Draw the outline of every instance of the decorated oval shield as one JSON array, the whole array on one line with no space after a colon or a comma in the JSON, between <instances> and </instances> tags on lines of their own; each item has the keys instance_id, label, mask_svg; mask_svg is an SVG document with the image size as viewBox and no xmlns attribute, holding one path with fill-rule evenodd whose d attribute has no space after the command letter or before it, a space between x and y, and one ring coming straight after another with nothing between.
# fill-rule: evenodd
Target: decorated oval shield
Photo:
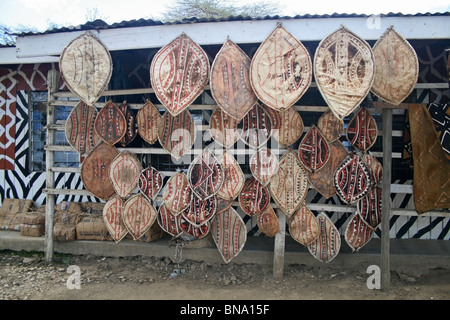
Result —
<instances>
[{"instance_id":1,"label":"decorated oval shield","mask_svg":"<svg viewBox=\"0 0 450 320\"><path fill-rule=\"evenodd\" d=\"M279 133L281 125L281 117L280 112L267 106L263 104L261 105L269 115L269 119L270 117L272 131L271 132L271 136L274 136L278 141L279 137Z\"/></svg>"},{"instance_id":2,"label":"decorated oval shield","mask_svg":"<svg viewBox=\"0 0 450 320\"><path fill-rule=\"evenodd\" d=\"M125 201L122 213L122 218L125 225L127 229L132 236L134 240L138 240L144 233L148 231L155 221L157 217L157 213L155 208L153 206L142 194L138 193Z\"/></svg>"},{"instance_id":3,"label":"decorated oval shield","mask_svg":"<svg viewBox=\"0 0 450 320\"><path fill-rule=\"evenodd\" d=\"M257 98L251 86L249 76L249 71L251 60L243 50L239 46L228 38L217 54L211 66L210 87L212 96L218 105L225 113L238 121L240 121L251 108L257 102Z\"/></svg>"},{"instance_id":4,"label":"decorated oval shield","mask_svg":"<svg viewBox=\"0 0 450 320\"><path fill-rule=\"evenodd\" d=\"M213 111L210 118L209 129L212 138L219 144L225 147L225 148L229 148L235 144L239 138L239 134L237 128L238 121L225 113L219 107Z\"/></svg>"},{"instance_id":5,"label":"decorated oval shield","mask_svg":"<svg viewBox=\"0 0 450 320\"><path fill-rule=\"evenodd\" d=\"M340 235L338 230L333 223L328 217L325 213L321 213L317 216L317 220L319 228L319 234L317 238L307 246L311 254L318 260L322 262L327 263L334 259L338 254L340 250L341 244L341 240Z\"/></svg>"},{"instance_id":6,"label":"decorated oval shield","mask_svg":"<svg viewBox=\"0 0 450 320\"><path fill-rule=\"evenodd\" d=\"M169 112L165 112L162 117L158 127L158 139L162 147L170 153L174 158L179 159L184 154L188 152L192 147L195 141L195 137L196 133L195 128L194 121L189 111L185 110L176 116L172 116Z\"/></svg>"},{"instance_id":7,"label":"decorated oval shield","mask_svg":"<svg viewBox=\"0 0 450 320\"><path fill-rule=\"evenodd\" d=\"M366 41L362 39L352 32L342 26L341 28L329 35L320 42L316 50L314 58L314 73L317 86L327 104L338 119L342 119L350 114L364 99L372 86L374 75L374 68L373 53L371 48Z\"/></svg>"},{"instance_id":8,"label":"decorated oval shield","mask_svg":"<svg viewBox=\"0 0 450 320\"><path fill-rule=\"evenodd\" d=\"M279 111L280 123L278 130L279 131L273 130L273 136L278 140L281 145L285 146L289 146L294 143L302 136L304 129L304 125L303 120L301 116L294 107L292 107L280 112Z\"/></svg>"},{"instance_id":9,"label":"decorated oval shield","mask_svg":"<svg viewBox=\"0 0 450 320\"><path fill-rule=\"evenodd\" d=\"M377 126L374 118L367 109L361 108L350 121L346 129L346 136L348 141L355 147L360 150L364 152L371 148L376 141L378 132Z\"/></svg>"},{"instance_id":10,"label":"decorated oval shield","mask_svg":"<svg viewBox=\"0 0 450 320\"><path fill-rule=\"evenodd\" d=\"M307 246L315 240L319 235L319 226L315 216L307 206L304 203L294 214L289 220L289 232L292 238L301 244Z\"/></svg>"},{"instance_id":11,"label":"decorated oval shield","mask_svg":"<svg viewBox=\"0 0 450 320\"><path fill-rule=\"evenodd\" d=\"M404 37L394 30L393 26L390 26L375 44L373 50L375 64L374 81L371 90L373 93L385 101L397 106L410 95L416 85L418 78L419 68L418 59L415 51L409 43Z\"/></svg>"},{"instance_id":12,"label":"decorated oval shield","mask_svg":"<svg viewBox=\"0 0 450 320\"><path fill-rule=\"evenodd\" d=\"M113 65L110 53L101 41L95 37L90 31L82 34L73 40L66 46L61 54L59 65L61 74L67 87L85 103L92 106L99 98L103 93L111 78Z\"/></svg>"},{"instance_id":13,"label":"decorated oval shield","mask_svg":"<svg viewBox=\"0 0 450 320\"><path fill-rule=\"evenodd\" d=\"M270 182L271 177L278 171L278 160L277 156L272 153L270 149L266 147L262 147L262 148L258 150L251 156L250 161L250 169L252 174L262 185L267 186Z\"/></svg>"},{"instance_id":14,"label":"decorated oval shield","mask_svg":"<svg viewBox=\"0 0 450 320\"><path fill-rule=\"evenodd\" d=\"M131 143L135 138L137 135L137 125L136 116L129 106L125 103L127 102L125 100L119 107L123 113L125 117L126 121L126 132L122 139L118 142L124 147Z\"/></svg>"},{"instance_id":15,"label":"decorated oval shield","mask_svg":"<svg viewBox=\"0 0 450 320\"><path fill-rule=\"evenodd\" d=\"M342 201L348 204L353 203L363 198L370 191L372 184L370 172L367 166L359 155L355 153L348 155L341 163L336 170L334 176L334 184L336 192Z\"/></svg>"},{"instance_id":16,"label":"decorated oval shield","mask_svg":"<svg viewBox=\"0 0 450 320\"><path fill-rule=\"evenodd\" d=\"M234 199L232 200L223 199L223 198L217 195L216 194L217 206L216 214L220 213L226 210L232 206L234 202Z\"/></svg>"},{"instance_id":17,"label":"decorated oval shield","mask_svg":"<svg viewBox=\"0 0 450 320\"><path fill-rule=\"evenodd\" d=\"M116 243L118 243L128 234L128 230L123 222L122 218L123 204L123 200L118 196L114 196L107 201L104 207L102 212L103 220L108 231Z\"/></svg>"},{"instance_id":18,"label":"decorated oval shield","mask_svg":"<svg viewBox=\"0 0 450 320\"><path fill-rule=\"evenodd\" d=\"M303 138L300 143L298 150L299 159L307 170L313 173L321 169L327 162L330 156L330 152L328 143L325 137L317 127L313 125Z\"/></svg>"},{"instance_id":19,"label":"decorated oval shield","mask_svg":"<svg viewBox=\"0 0 450 320\"><path fill-rule=\"evenodd\" d=\"M230 208L215 216L211 223L211 234L216 245L225 263L229 262L241 252L247 240L247 230L244 222L234 208L230 207Z\"/></svg>"},{"instance_id":20,"label":"decorated oval shield","mask_svg":"<svg viewBox=\"0 0 450 320\"><path fill-rule=\"evenodd\" d=\"M166 208L174 214L177 215L187 208L190 204L192 196L192 191L189 185L188 179L185 173L181 171L177 171L172 177L171 176L164 187L162 197L163 195L163 201L166 206Z\"/></svg>"},{"instance_id":21,"label":"decorated oval shield","mask_svg":"<svg viewBox=\"0 0 450 320\"><path fill-rule=\"evenodd\" d=\"M269 189L260 183L253 177L246 181L238 199L240 206L245 213L250 216L258 215L264 211L270 203L270 196Z\"/></svg>"},{"instance_id":22,"label":"decorated oval shield","mask_svg":"<svg viewBox=\"0 0 450 320\"><path fill-rule=\"evenodd\" d=\"M259 99L270 107L277 110L286 110L302 97L309 87L311 83L312 75L312 65L309 53L302 43L284 28L280 22L273 31L261 44L253 56L250 68L250 78L252 86Z\"/></svg>"},{"instance_id":23,"label":"decorated oval shield","mask_svg":"<svg viewBox=\"0 0 450 320\"><path fill-rule=\"evenodd\" d=\"M279 231L279 223L278 218L272 206L269 204L265 210L260 214L257 217L257 225L259 229L262 232L266 235L272 237L276 235Z\"/></svg>"},{"instance_id":24,"label":"decorated oval shield","mask_svg":"<svg viewBox=\"0 0 450 320\"><path fill-rule=\"evenodd\" d=\"M308 190L308 181L307 174L296 154L292 150L288 150L282 157L279 162L279 168L277 173L273 175L269 186L270 192L274 200L283 212L289 217L293 215L294 213L302 203Z\"/></svg>"},{"instance_id":25,"label":"decorated oval shield","mask_svg":"<svg viewBox=\"0 0 450 320\"><path fill-rule=\"evenodd\" d=\"M150 200L153 202L161 190L163 186L163 178L161 174L157 170L151 166L149 166L140 173L138 184L140 192Z\"/></svg>"},{"instance_id":26,"label":"decorated oval shield","mask_svg":"<svg viewBox=\"0 0 450 320\"><path fill-rule=\"evenodd\" d=\"M138 184L139 176L142 170L142 166L140 162L135 155L125 151L118 154L113 160L110 165L109 169L109 173L110 179L114 188L116 192L120 197L125 198L129 196L136 188Z\"/></svg>"},{"instance_id":27,"label":"decorated oval shield","mask_svg":"<svg viewBox=\"0 0 450 320\"><path fill-rule=\"evenodd\" d=\"M183 214L181 214L180 217L179 223L181 228L183 232L180 235L181 238L185 240L189 240L189 241L201 239L207 236L210 231L212 225L208 222L199 226L195 225L191 223L185 219ZM189 207L188 209L185 210L189 210Z\"/></svg>"},{"instance_id":28,"label":"decorated oval shield","mask_svg":"<svg viewBox=\"0 0 450 320\"><path fill-rule=\"evenodd\" d=\"M87 155L81 165L81 177L85 188L95 196L101 199L106 200L115 194L115 190L109 177L109 169L110 165L114 159L119 153L116 148L104 142L101 142Z\"/></svg>"},{"instance_id":29,"label":"decorated oval shield","mask_svg":"<svg viewBox=\"0 0 450 320\"><path fill-rule=\"evenodd\" d=\"M105 142L111 145L113 145L120 141L124 137L126 133L127 128L127 124L126 119L123 113L117 105L111 101L108 101L101 109L98 113L95 122L95 131L100 138Z\"/></svg>"},{"instance_id":30,"label":"decorated oval shield","mask_svg":"<svg viewBox=\"0 0 450 320\"><path fill-rule=\"evenodd\" d=\"M257 149L266 143L270 138L272 131L270 116L269 115L262 106L257 103L250 110L238 124L238 131L240 135L241 140L246 144L252 148Z\"/></svg>"},{"instance_id":31,"label":"decorated oval shield","mask_svg":"<svg viewBox=\"0 0 450 320\"><path fill-rule=\"evenodd\" d=\"M158 130L161 119L160 111L147 99L146 103L144 104L142 108L138 111L136 119L138 131L138 133L147 143L152 144L156 142L158 138Z\"/></svg>"},{"instance_id":32,"label":"decorated oval shield","mask_svg":"<svg viewBox=\"0 0 450 320\"><path fill-rule=\"evenodd\" d=\"M162 230L163 230L170 235L176 237L180 235L183 231L180 226L180 220L182 216L181 214L177 215L175 215L167 209L164 203L160 206L158 213L157 219L158 223Z\"/></svg>"},{"instance_id":33,"label":"decorated oval shield","mask_svg":"<svg viewBox=\"0 0 450 320\"><path fill-rule=\"evenodd\" d=\"M184 210L182 213L183 218L190 223L197 227L198 227L207 223L211 220L216 213L217 209L217 202L216 197L210 197L205 200L202 200L193 195L191 203L188 209Z\"/></svg>"},{"instance_id":34,"label":"decorated oval shield","mask_svg":"<svg viewBox=\"0 0 450 320\"><path fill-rule=\"evenodd\" d=\"M353 252L358 251L371 240L374 232L374 230L367 225L363 220L358 213L354 213L346 228L345 233L345 239L348 245L349 245Z\"/></svg>"},{"instance_id":35,"label":"decorated oval shield","mask_svg":"<svg viewBox=\"0 0 450 320\"><path fill-rule=\"evenodd\" d=\"M153 58L150 69L150 78L152 87L156 95L159 100L173 116L178 115L190 105L203 91L209 79L210 67L208 57L203 49L184 33L183 33L158 51Z\"/></svg>"},{"instance_id":36,"label":"decorated oval shield","mask_svg":"<svg viewBox=\"0 0 450 320\"><path fill-rule=\"evenodd\" d=\"M224 181L224 171L214 154L207 149L206 149L198 156L197 156L189 166L188 171L188 180L193 193L198 197L203 200L207 199L215 195L220 189Z\"/></svg>"},{"instance_id":37,"label":"decorated oval shield","mask_svg":"<svg viewBox=\"0 0 450 320\"><path fill-rule=\"evenodd\" d=\"M380 181L381 181L383 173L383 168L380 162L373 155L369 153L365 153L362 157L364 162L366 163L370 171L372 180L372 184L373 186L377 186Z\"/></svg>"},{"instance_id":38,"label":"decorated oval shield","mask_svg":"<svg viewBox=\"0 0 450 320\"><path fill-rule=\"evenodd\" d=\"M329 143L337 140L344 134L344 123L341 119L337 118L331 110L328 110L318 119L317 126Z\"/></svg>"},{"instance_id":39,"label":"decorated oval shield","mask_svg":"<svg viewBox=\"0 0 450 320\"><path fill-rule=\"evenodd\" d=\"M357 202L357 211L360 215L363 220L370 228L375 229L381 224L382 206L382 188L376 187L371 190L367 195Z\"/></svg>"},{"instance_id":40,"label":"decorated oval shield","mask_svg":"<svg viewBox=\"0 0 450 320\"><path fill-rule=\"evenodd\" d=\"M88 105L82 101L80 101L69 114L65 126L65 134L68 142L76 151L82 155L86 154L96 146L101 140L95 131L94 124L98 113L96 108Z\"/></svg>"},{"instance_id":41,"label":"decorated oval shield","mask_svg":"<svg viewBox=\"0 0 450 320\"><path fill-rule=\"evenodd\" d=\"M245 177L243 172L239 164L236 160L232 155L225 151L218 160L223 169L224 173L224 180L222 186L217 193L217 197L218 196L226 200L234 200L240 193L245 183Z\"/></svg>"}]
</instances>

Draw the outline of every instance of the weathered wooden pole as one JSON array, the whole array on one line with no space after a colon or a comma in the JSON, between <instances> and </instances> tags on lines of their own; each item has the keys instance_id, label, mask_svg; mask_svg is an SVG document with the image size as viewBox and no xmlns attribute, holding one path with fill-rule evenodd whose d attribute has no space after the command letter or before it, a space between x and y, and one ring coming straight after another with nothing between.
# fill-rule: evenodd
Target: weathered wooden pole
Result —
<instances>
[{"instance_id":1,"label":"weathered wooden pole","mask_svg":"<svg viewBox=\"0 0 450 320\"><path fill-rule=\"evenodd\" d=\"M284 267L285 242L285 237L286 215L279 209L277 209L277 213L279 224L279 232L275 236L273 266L273 278L279 279L283 277Z\"/></svg>"}]
</instances>

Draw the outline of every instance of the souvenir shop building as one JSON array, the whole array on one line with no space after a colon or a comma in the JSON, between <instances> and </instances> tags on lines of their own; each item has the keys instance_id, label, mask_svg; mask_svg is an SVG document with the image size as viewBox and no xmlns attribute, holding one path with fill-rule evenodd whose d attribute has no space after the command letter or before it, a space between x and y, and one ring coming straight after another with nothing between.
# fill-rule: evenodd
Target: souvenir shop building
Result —
<instances>
[{"instance_id":1,"label":"souvenir shop building","mask_svg":"<svg viewBox=\"0 0 450 320\"><path fill-rule=\"evenodd\" d=\"M194 122L191 146L181 158L174 157L166 141L150 140L138 131L130 141L112 141L117 152L131 154L143 168L153 167L161 175L163 184L151 202L158 214L163 201L164 188L176 172L184 172L191 181L195 172L188 176L190 164L208 147L218 157L226 149L239 165L246 181L255 177L251 157L262 147L250 145L251 135L242 136L248 126L256 125L249 119L262 117L275 128L277 121L297 121L297 124L286 125L279 133L291 139L284 144L265 127L264 145L275 156L277 165L285 165L282 156L292 150L298 163L300 149L311 162L309 148L320 154L305 174L305 195L295 195L304 201L284 203L283 192L266 184L266 200L250 193L247 199L239 199L239 191L230 202L245 227L240 239L266 237L268 232L257 220L262 214L248 214L249 207L271 206L279 223L275 232L275 257L284 250L284 238L292 237L299 226L291 223L295 214L280 209L284 206L295 205L297 212L304 204L317 222L320 215L328 219L322 225L337 231L341 247L355 246L357 250L373 238L381 238L383 224L389 228L388 239L450 240L449 202L450 203L449 161L449 89L450 14L304 15L295 17L264 17L257 20L238 16L209 21L194 18L170 24L142 19L108 25L99 19L77 27L61 28L35 34L25 33L17 37L16 46L0 48L0 202L8 198L33 200L37 207L46 205L46 217L52 217L54 208L64 201L106 203L110 195L103 197L91 191L96 187L85 186L81 165L90 153L83 154L68 141L67 121L80 100L73 75L80 66L65 72L66 80L60 71L60 57L71 41L87 33L101 44L113 62L104 79L97 80L98 96L89 102L99 113L109 100L119 106L125 103L134 117L150 101L161 117L166 112L166 102L158 90L164 90L168 79L151 79L151 67L161 71L174 65L177 52L163 53L160 50L184 33L197 48L185 49L207 58L207 78L200 62L190 67L191 73L185 81L192 92L185 105ZM256 112L245 121L236 120L240 134L228 146L218 143L217 130L209 130L214 119L211 113L225 104L222 99L227 92L223 80L210 80L212 73L231 61L246 60L236 53L227 55L221 49L229 39L244 52L258 76L248 77L269 79L273 67L280 61L286 65L277 67L285 72L283 79L292 91L304 90L271 115L270 109L262 116ZM348 189L335 192L337 164L327 175L318 176L316 182L310 177L318 167L337 161L326 158L340 153L331 147L331 139L340 141L348 153L371 156L376 173L360 176L357 185L359 188L368 177L372 189L380 187L374 197L387 194L380 203L385 214L364 233L353 237L347 233L350 225L357 229L358 222L354 219L361 201L346 201L352 196ZM411 86L400 103L392 104L382 99L368 83L376 83L369 76L376 72L395 77L389 72L389 62L374 64L365 58L367 47L372 48L391 26L406 42L397 51L400 66L412 59L409 47L418 59L414 84L408 84L408 75L396 75L395 82ZM324 137L315 133L307 137L339 99L327 90L327 80L317 81L336 73L338 60L350 74L357 91L366 84L356 106L340 114L342 127L335 138ZM423 140L425 127L434 129L434 139L440 144L424 149L425 157L445 157L431 165L442 164L440 171L430 174L427 160L421 161L415 152L424 143L429 146L430 140ZM289 52L279 53L287 47L286 44L270 45L271 41L301 41L303 51L289 60ZM249 87L259 87L258 104L270 104L269 100L275 96L273 105L278 105L276 89L264 96L264 80ZM417 125L410 115L413 109L431 121L419 125L424 131L414 132ZM362 148L355 142L363 129L370 142ZM334 55L318 57L331 47L347 47ZM333 39L327 37L340 30L349 34L333 44ZM46 250L53 251L53 237L46 235ZM283 28L286 33L267 39L275 30ZM138 188L126 191L124 199L140 192ZM243 120L245 113L241 105L235 110ZM329 248L330 261L340 248ZM297 112L283 118L283 108ZM389 39L391 48L403 41ZM364 118L355 116L361 110L368 112ZM225 232L222 226L215 226L216 233ZM294 90L289 82L291 77L298 86ZM68 59L78 59L73 49ZM315 186L327 184L328 192ZM353 54L349 54L348 46L353 46ZM53 225L47 222L47 234ZM362 118L368 127L361 125Z\"/></svg>"}]
</instances>

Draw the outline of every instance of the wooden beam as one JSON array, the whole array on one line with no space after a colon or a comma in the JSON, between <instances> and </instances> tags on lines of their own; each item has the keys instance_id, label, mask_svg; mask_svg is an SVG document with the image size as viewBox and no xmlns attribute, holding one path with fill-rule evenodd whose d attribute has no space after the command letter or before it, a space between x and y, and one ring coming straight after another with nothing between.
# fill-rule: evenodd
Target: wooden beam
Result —
<instances>
[{"instance_id":1,"label":"wooden beam","mask_svg":"<svg viewBox=\"0 0 450 320\"><path fill-rule=\"evenodd\" d=\"M285 234L286 216L280 209L276 210L278 218L279 224L279 232L275 236L273 264L273 276L275 279L279 279L283 277L284 269L284 264L285 242Z\"/></svg>"}]
</instances>

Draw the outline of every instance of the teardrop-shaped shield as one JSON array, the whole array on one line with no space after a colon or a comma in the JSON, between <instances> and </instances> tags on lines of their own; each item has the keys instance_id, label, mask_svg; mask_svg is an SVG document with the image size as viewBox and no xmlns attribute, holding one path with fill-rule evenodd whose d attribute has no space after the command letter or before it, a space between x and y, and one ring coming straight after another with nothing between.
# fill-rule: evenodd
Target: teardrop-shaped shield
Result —
<instances>
[{"instance_id":1,"label":"teardrop-shaped shield","mask_svg":"<svg viewBox=\"0 0 450 320\"><path fill-rule=\"evenodd\" d=\"M257 217L257 225L260 230L266 235L270 237L272 237L276 235L279 231L279 223L278 218L272 206L269 204L265 210L260 214Z\"/></svg>"},{"instance_id":2,"label":"teardrop-shaped shield","mask_svg":"<svg viewBox=\"0 0 450 320\"><path fill-rule=\"evenodd\" d=\"M158 130L161 119L161 115L158 109L148 100L138 112L136 118L138 130L139 135L148 143L151 144L155 143L158 139Z\"/></svg>"},{"instance_id":3,"label":"teardrop-shaped shield","mask_svg":"<svg viewBox=\"0 0 450 320\"><path fill-rule=\"evenodd\" d=\"M309 208L304 203L294 214L289 220L289 232L292 238L301 244L307 246L315 240L319 235L319 226L315 216Z\"/></svg>"},{"instance_id":4,"label":"teardrop-shaped shield","mask_svg":"<svg viewBox=\"0 0 450 320\"><path fill-rule=\"evenodd\" d=\"M300 143L298 150L299 158L302 163L307 170L313 173L321 169L327 162L330 156L330 152L328 143L325 137L318 128L314 124L310 129L303 138Z\"/></svg>"},{"instance_id":5,"label":"teardrop-shaped shield","mask_svg":"<svg viewBox=\"0 0 450 320\"><path fill-rule=\"evenodd\" d=\"M134 240L138 240L144 234L148 231L155 221L157 217L157 213L155 208L153 206L142 194L138 193L127 200L124 204L122 215L123 221L127 229L132 236Z\"/></svg>"},{"instance_id":6,"label":"teardrop-shaped shield","mask_svg":"<svg viewBox=\"0 0 450 320\"><path fill-rule=\"evenodd\" d=\"M353 252L358 251L371 240L374 232L374 230L367 225L363 220L358 213L355 213L350 220L346 228L345 233L345 239L348 245L349 245Z\"/></svg>"},{"instance_id":7,"label":"teardrop-shaped shield","mask_svg":"<svg viewBox=\"0 0 450 320\"><path fill-rule=\"evenodd\" d=\"M123 113L117 105L111 101L108 101L101 109L98 113L95 122L95 130L99 137L105 142L111 145L114 145L122 139L126 133L127 128L127 124L126 119Z\"/></svg>"},{"instance_id":8,"label":"teardrop-shaped shield","mask_svg":"<svg viewBox=\"0 0 450 320\"><path fill-rule=\"evenodd\" d=\"M357 211L365 223L371 228L375 230L381 223L382 207L382 188L376 187L369 192L366 196L357 202Z\"/></svg>"},{"instance_id":9,"label":"teardrop-shaped shield","mask_svg":"<svg viewBox=\"0 0 450 320\"><path fill-rule=\"evenodd\" d=\"M196 240L201 239L207 236L210 231L211 227L211 226L210 222L208 222L199 226L197 226L191 223L185 219L183 213L182 215L181 213L179 222L181 230L183 231L180 236L183 239L193 241L191 240ZM185 210L189 210L189 207L188 209Z\"/></svg>"},{"instance_id":10,"label":"teardrop-shaped shield","mask_svg":"<svg viewBox=\"0 0 450 320\"><path fill-rule=\"evenodd\" d=\"M238 121L240 121L251 108L257 102L257 98L251 86L249 76L249 71L251 60L243 50L235 43L228 38L217 54L211 66L210 87L212 96L218 105L225 113Z\"/></svg>"},{"instance_id":11,"label":"teardrop-shaped shield","mask_svg":"<svg viewBox=\"0 0 450 320\"><path fill-rule=\"evenodd\" d=\"M245 183L245 177L243 172L239 164L236 160L232 155L225 151L218 160L224 171L224 180L222 186L217 193L217 197L218 196L226 200L233 200L238 197Z\"/></svg>"},{"instance_id":12,"label":"teardrop-shaped shield","mask_svg":"<svg viewBox=\"0 0 450 320\"><path fill-rule=\"evenodd\" d=\"M301 116L293 106L283 111L279 112L280 122L278 131L273 130L273 136L278 140L281 145L285 146L289 146L294 143L302 136L304 129L304 125L303 120Z\"/></svg>"},{"instance_id":13,"label":"teardrop-shaped shield","mask_svg":"<svg viewBox=\"0 0 450 320\"><path fill-rule=\"evenodd\" d=\"M253 177L246 181L238 199L241 208L247 215L252 216L257 215L264 211L270 203L270 193L268 188L264 186L260 183Z\"/></svg>"},{"instance_id":14,"label":"teardrop-shaped shield","mask_svg":"<svg viewBox=\"0 0 450 320\"><path fill-rule=\"evenodd\" d=\"M158 51L153 58L150 68L150 78L152 87L156 95L159 100L173 116L178 115L190 105L203 91L209 79L210 67L208 57L203 49L184 33L183 33Z\"/></svg>"},{"instance_id":15,"label":"teardrop-shaped shield","mask_svg":"<svg viewBox=\"0 0 450 320\"><path fill-rule=\"evenodd\" d=\"M341 119L337 118L331 110L328 110L318 119L317 126L329 143L337 140L344 134L344 123Z\"/></svg>"},{"instance_id":16,"label":"teardrop-shaped shield","mask_svg":"<svg viewBox=\"0 0 450 320\"><path fill-rule=\"evenodd\" d=\"M135 138L137 135L137 123L136 116L129 106L125 103L127 102L125 100L124 103L119 106L125 117L126 121L126 132L124 136L119 142L124 147L131 143Z\"/></svg>"},{"instance_id":17,"label":"teardrop-shaped shield","mask_svg":"<svg viewBox=\"0 0 450 320\"><path fill-rule=\"evenodd\" d=\"M157 170L151 166L141 171L138 184L140 192L150 200L153 202L161 190L163 186L163 178L161 174Z\"/></svg>"},{"instance_id":18,"label":"teardrop-shaped shield","mask_svg":"<svg viewBox=\"0 0 450 320\"><path fill-rule=\"evenodd\" d=\"M248 113L244 117L238 124L238 131L240 135L241 140L246 144L252 148L257 149L266 143L270 138L272 131L270 116L269 115L262 106L256 103Z\"/></svg>"},{"instance_id":19,"label":"teardrop-shaped shield","mask_svg":"<svg viewBox=\"0 0 450 320\"><path fill-rule=\"evenodd\" d=\"M203 201L215 195L220 189L224 181L224 171L218 160L210 150L206 149L199 155L195 158L189 166L187 175L188 175L189 184L194 194Z\"/></svg>"},{"instance_id":20,"label":"teardrop-shaped shield","mask_svg":"<svg viewBox=\"0 0 450 320\"><path fill-rule=\"evenodd\" d=\"M116 192L120 197L125 198L129 196L136 188L138 183L139 176L142 170L142 166L140 162L135 155L125 151L118 154L113 160L110 165L109 169L109 173L110 179L114 188Z\"/></svg>"},{"instance_id":21,"label":"teardrop-shaped shield","mask_svg":"<svg viewBox=\"0 0 450 320\"><path fill-rule=\"evenodd\" d=\"M183 211L182 215L185 220L197 227L199 227L209 222L213 217L216 213L217 207L217 201L215 196L209 198L205 200L202 200L193 195L191 203L188 209Z\"/></svg>"},{"instance_id":22,"label":"teardrop-shaped shield","mask_svg":"<svg viewBox=\"0 0 450 320\"><path fill-rule=\"evenodd\" d=\"M319 234L317 238L307 246L311 254L318 260L322 262L327 263L334 259L338 254L340 250L341 244L341 240L339 232L337 228L325 213L321 213L317 216L317 220L319 228Z\"/></svg>"},{"instance_id":23,"label":"teardrop-shaped shield","mask_svg":"<svg viewBox=\"0 0 450 320\"><path fill-rule=\"evenodd\" d=\"M376 157L369 153L365 153L362 157L363 157L363 160L367 165L371 173L372 181L372 185L375 186L381 181L383 174L383 169L382 165L376 158Z\"/></svg>"},{"instance_id":24,"label":"teardrop-shaped shield","mask_svg":"<svg viewBox=\"0 0 450 320\"><path fill-rule=\"evenodd\" d=\"M271 177L278 171L278 163L279 165L278 159L276 155L272 153L270 149L266 147L262 147L262 148L258 150L251 156L250 161L250 169L252 174L262 185L267 186L270 182Z\"/></svg>"},{"instance_id":25,"label":"teardrop-shaped shield","mask_svg":"<svg viewBox=\"0 0 450 320\"><path fill-rule=\"evenodd\" d=\"M117 244L127 235L128 231L122 219L123 203L122 199L118 196L114 196L107 201L104 207L102 212L103 220L107 229L112 237Z\"/></svg>"},{"instance_id":26,"label":"teardrop-shaped shield","mask_svg":"<svg viewBox=\"0 0 450 320\"><path fill-rule=\"evenodd\" d=\"M373 146L377 139L378 129L375 120L371 114L365 108L361 108L350 121L346 129L346 136L348 141L355 147L361 151L365 152Z\"/></svg>"},{"instance_id":27,"label":"teardrop-shaped shield","mask_svg":"<svg viewBox=\"0 0 450 320\"><path fill-rule=\"evenodd\" d=\"M180 235L183 231L180 226L180 224L181 214L177 215L175 215L169 211L166 207L164 203L160 206L158 213L157 220L160 227L167 233L172 236L176 237Z\"/></svg>"},{"instance_id":28,"label":"teardrop-shaped shield","mask_svg":"<svg viewBox=\"0 0 450 320\"><path fill-rule=\"evenodd\" d=\"M169 178L163 190L163 201L166 206L166 208L174 214L177 215L187 208L190 204L192 196L192 191L189 185L188 179L185 173L181 171L177 171L173 176Z\"/></svg>"},{"instance_id":29,"label":"teardrop-shaped shield","mask_svg":"<svg viewBox=\"0 0 450 320\"><path fill-rule=\"evenodd\" d=\"M312 62L308 51L301 42L290 33L279 23L269 36L263 41L253 56L250 68L250 78L252 86L259 99L270 107L279 111L287 109L300 99L310 86L312 78Z\"/></svg>"},{"instance_id":30,"label":"teardrop-shaped shield","mask_svg":"<svg viewBox=\"0 0 450 320\"><path fill-rule=\"evenodd\" d=\"M235 144L239 138L239 134L237 129L238 121L225 113L219 107L213 111L210 118L209 129L211 136L217 143L226 148L229 148Z\"/></svg>"}]
</instances>

